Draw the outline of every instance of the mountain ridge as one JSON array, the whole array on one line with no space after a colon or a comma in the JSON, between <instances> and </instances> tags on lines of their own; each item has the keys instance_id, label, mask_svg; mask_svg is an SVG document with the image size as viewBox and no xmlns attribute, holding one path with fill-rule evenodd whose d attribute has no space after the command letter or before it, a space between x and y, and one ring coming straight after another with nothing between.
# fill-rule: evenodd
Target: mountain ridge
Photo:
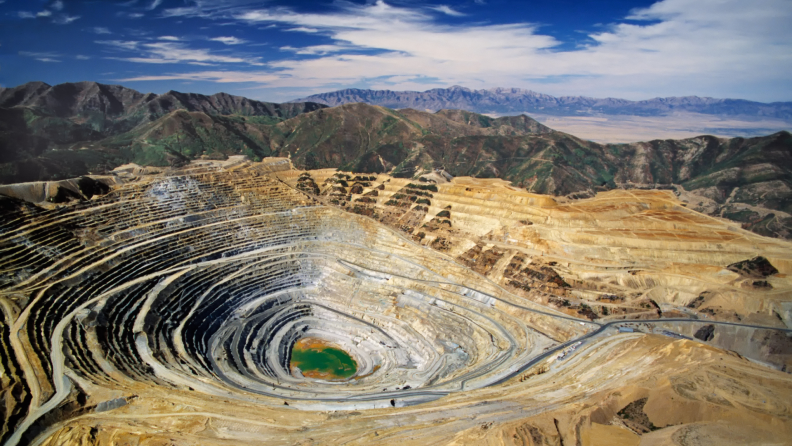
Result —
<instances>
[{"instance_id":1,"label":"mountain ridge","mask_svg":"<svg viewBox=\"0 0 792 446\"><path fill-rule=\"evenodd\" d=\"M609 115L659 116L675 112L686 112L730 116L743 116L769 118L792 119L792 102L782 102L764 103L739 99L722 99L693 96L655 98L637 101L615 98L595 98L583 96L562 96L558 97L519 88L497 88L474 90L459 86L447 88L435 88L423 92L382 90L348 89L312 95L294 101L311 101L333 106L354 102L363 102L397 109L408 108L436 111L442 109L463 109L479 113L538 113L550 115L569 116L594 115L600 114Z\"/></svg>"},{"instance_id":2,"label":"mountain ridge","mask_svg":"<svg viewBox=\"0 0 792 446\"><path fill-rule=\"evenodd\" d=\"M208 95L193 93L183 93L172 90L160 95L152 93L142 93L124 86L85 81L74 83L67 83L51 86L42 82L32 82L0 91L0 107L6 108L17 107L25 107L42 110L57 117L64 118L82 117L95 118L95 113L101 113L112 120L132 120L135 126L145 120L151 120L177 109L185 109L189 111L200 111L211 114L237 114L245 116L274 116L282 118L288 118L300 113L324 107L324 105L295 103L279 104L255 100L223 93Z\"/></svg>"},{"instance_id":3,"label":"mountain ridge","mask_svg":"<svg viewBox=\"0 0 792 446\"><path fill-rule=\"evenodd\" d=\"M416 179L440 168L450 175L503 179L531 192L577 199L615 188L671 189L686 197L695 210L739 222L744 228L766 235L792 239L792 135L786 131L755 138L720 138L705 135L680 140L664 139L625 144L600 144L549 128L525 115L495 118L463 110L441 110L435 113L355 103L330 108L317 104L270 104L222 94L210 96L173 92L157 95L140 93L123 87L88 83L52 87L40 83L0 94L0 134L0 184L65 179L91 174L101 175L124 163L158 166L179 165L194 159L219 159L243 153L256 162L266 157L285 157L300 169L336 168L361 173L386 173L395 177Z\"/></svg>"}]
</instances>

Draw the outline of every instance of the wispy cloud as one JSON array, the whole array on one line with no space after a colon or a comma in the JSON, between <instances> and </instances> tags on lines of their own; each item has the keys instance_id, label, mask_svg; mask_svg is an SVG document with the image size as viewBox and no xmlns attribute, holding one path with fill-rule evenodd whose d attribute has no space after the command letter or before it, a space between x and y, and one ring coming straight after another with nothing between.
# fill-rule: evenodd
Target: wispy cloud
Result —
<instances>
[{"instance_id":1,"label":"wispy cloud","mask_svg":"<svg viewBox=\"0 0 792 446\"><path fill-rule=\"evenodd\" d=\"M178 41L182 40L178 37L172 36L162 36L158 37L159 40L172 41Z\"/></svg>"},{"instance_id":2,"label":"wispy cloud","mask_svg":"<svg viewBox=\"0 0 792 446\"><path fill-rule=\"evenodd\" d=\"M81 18L81 16L74 16L62 15L57 17L54 21L55 23L60 24L68 24L73 22Z\"/></svg>"},{"instance_id":3,"label":"wispy cloud","mask_svg":"<svg viewBox=\"0 0 792 446\"><path fill-rule=\"evenodd\" d=\"M119 17L124 18L137 19L141 18L145 16L145 14L136 12L129 12L121 11L116 13L116 16Z\"/></svg>"},{"instance_id":4,"label":"wispy cloud","mask_svg":"<svg viewBox=\"0 0 792 446\"><path fill-rule=\"evenodd\" d=\"M162 2L164 0L153 0L146 9L149 10L153 10L157 8Z\"/></svg>"},{"instance_id":5,"label":"wispy cloud","mask_svg":"<svg viewBox=\"0 0 792 446\"><path fill-rule=\"evenodd\" d=\"M248 11L238 15L239 19L253 24L272 23L293 26L292 31L299 31L305 28L327 34L339 45L344 45L348 53L336 54L337 47L312 47L292 49L296 53L321 55L316 58L277 61L269 64L283 73L284 79L309 85L350 84L366 79L400 76L416 77L421 75L455 82L464 77L467 85L472 77L479 82L490 74L498 73L495 80L504 78L504 72L510 75L525 71L527 59L534 55L547 52L559 43L554 38L537 34L532 24L448 26L437 22L433 14L425 10L395 7L380 1L373 4L362 6L346 4L337 12L326 14L300 14L288 9L278 8ZM310 73L309 79L304 73Z\"/></svg>"},{"instance_id":6,"label":"wispy cloud","mask_svg":"<svg viewBox=\"0 0 792 446\"><path fill-rule=\"evenodd\" d=\"M119 50L124 50L133 51L138 49L140 42L136 41L107 40L101 40L99 41L95 41L95 43L103 45Z\"/></svg>"},{"instance_id":7,"label":"wispy cloud","mask_svg":"<svg viewBox=\"0 0 792 446\"><path fill-rule=\"evenodd\" d=\"M33 52L21 51L18 53L22 56L32 58L39 61L44 62L54 63L61 62L60 60L61 56L57 54L48 52Z\"/></svg>"},{"instance_id":8,"label":"wispy cloud","mask_svg":"<svg viewBox=\"0 0 792 446\"><path fill-rule=\"evenodd\" d=\"M225 18L230 18L235 14L255 4L261 4L262 0L214 0L210 1L198 0L188 0L184 2L189 5L173 8L167 8L162 10L161 15L164 17L196 17L212 19Z\"/></svg>"},{"instance_id":9,"label":"wispy cloud","mask_svg":"<svg viewBox=\"0 0 792 446\"><path fill-rule=\"evenodd\" d=\"M285 31L292 32L314 33L318 33L320 29L308 27L294 27L296 28L291 28L285 29Z\"/></svg>"},{"instance_id":10,"label":"wispy cloud","mask_svg":"<svg viewBox=\"0 0 792 446\"><path fill-rule=\"evenodd\" d=\"M442 13L443 13L450 16L461 17L467 15L465 14L457 11L446 5L442 5L429 8Z\"/></svg>"},{"instance_id":11,"label":"wispy cloud","mask_svg":"<svg viewBox=\"0 0 792 446\"><path fill-rule=\"evenodd\" d=\"M353 50L352 47L345 45L314 45L316 46L300 47L300 48L288 46L280 47L281 50L295 53L301 55L324 55L332 53L336 53Z\"/></svg>"},{"instance_id":12,"label":"wispy cloud","mask_svg":"<svg viewBox=\"0 0 792 446\"><path fill-rule=\"evenodd\" d=\"M91 31L96 34L112 34L110 30L108 28L104 27L93 27L95 28L91 28Z\"/></svg>"},{"instance_id":13,"label":"wispy cloud","mask_svg":"<svg viewBox=\"0 0 792 446\"><path fill-rule=\"evenodd\" d=\"M165 9L162 13L163 17L182 17L189 16L193 17L202 15L200 9L196 7L179 7L177 8L171 8Z\"/></svg>"},{"instance_id":14,"label":"wispy cloud","mask_svg":"<svg viewBox=\"0 0 792 446\"><path fill-rule=\"evenodd\" d=\"M179 80L210 81L220 83L245 83L249 82L260 83L267 83L277 81L279 77L267 72L248 72L226 71L201 71L203 72L166 74L160 75L151 75L132 77L124 79L118 79L118 81L146 81Z\"/></svg>"},{"instance_id":15,"label":"wispy cloud","mask_svg":"<svg viewBox=\"0 0 792 446\"><path fill-rule=\"evenodd\" d=\"M302 54L314 54L319 57L275 61L270 64L284 79L271 85L301 84L323 89L329 86L357 84L371 80L420 75L446 85L461 84L476 88L506 85L540 89L557 94L609 95L645 98L647 94L664 95L700 94L721 95L732 90L752 94L761 91L786 97L792 96L792 85L787 80L792 68L792 12L787 0L759 0L749 3L739 0L662 0L647 8L637 9L622 21L589 36L591 43L572 51L559 51L560 42L529 23L497 24L471 23L451 26L443 23L425 9L392 6L380 0L373 4L361 5L342 3L336 11L325 13L301 13L285 8L264 8L237 13L237 19L256 25L269 24L286 25L293 32L319 32L328 36L336 43L348 45L350 53L340 54L306 49Z\"/></svg>"},{"instance_id":16,"label":"wispy cloud","mask_svg":"<svg viewBox=\"0 0 792 446\"><path fill-rule=\"evenodd\" d=\"M77 55L74 57L78 60L90 60L91 58L90 56L82 55Z\"/></svg>"},{"instance_id":17,"label":"wispy cloud","mask_svg":"<svg viewBox=\"0 0 792 446\"><path fill-rule=\"evenodd\" d=\"M382 0L378 0L375 4L361 6L350 4L342 4L341 9L337 12L321 14L317 13L302 14L286 8L276 8L253 10L247 11L237 15L237 18L251 23L264 22L284 23L312 28L329 29L366 29L379 28L390 23L397 25L413 22L431 22L431 16L420 11L390 6Z\"/></svg>"},{"instance_id":18,"label":"wispy cloud","mask_svg":"<svg viewBox=\"0 0 792 446\"><path fill-rule=\"evenodd\" d=\"M224 36L220 37L210 38L209 40L223 43L227 45L236 45L245 43L248 41L235 37Z\"/></svg>"},{"instance_id":19,"label":"wispy cloud","mask_svg":"<svg viewBox=\"0 0 792 446\"><path fill-rule=\"evenodd\" d=\"M258 65L262 68L187 72L186 68L160 75L129 77L126 81L171 80L250 83L266 88L297 88L312 93L352 85L364 85L371 88L408 89L435 82L434 86L464 85L473 88L508 86L530 88L558 95L577 94L634 98L693 94L719 96L749 96L762 100L792 97L789 75L792 70L792 9L785 0L661 0L646 8L633 9L627 17L587 35L589 43L570 51L560 49L562 43L531 23L489 24L473 19L457 24L466 16L450 6L394 6L382 0L362 5L338 0L333 9L323 13L304 13L284 7L252 7L244 0L219 0L211 2L191 1L186 6L161 10L162 17L193 17L231 19L257 27L275 27L284 32L312 34L328 41L303 47L281 46L283 57L262 65L261 59L240 55L217 54L205 49L193 49L181 44L168 47L150 47L151 43L136 43L132 60L145 63L236 64ZM231 45L239 42L237 38L220 37L209 39ZM452 25L438 13L461 18Z\"/></svg>"},{"instance_id":20,"label":"wispy cloud","mask_svg":"<svg viewBox=\"0 0 792 446\"><path fill-rule=\"evenodd\" d=\"M186 63L196 65L225 64L243 64L253 66L264 66L259 57L247 57L214 53L207 49L191 48L181 42L172 41L168 40L153 42L127 41L96 41L110 49L138 53L130 57L113 56L113 58L132 62L152 64L171 64Z\"/></svg>"},{"instance_id":21,"label":"wispy cloud","mask_svg":"<svg viewBox=\"0 0 792 446\"><path fill-rule=\"evenodd\" d=\"M36 13L35 14L29 11L19 11L15 14L20 18L25 19L33 19L37 18L42 19L51 19L52 23L61 24L68 24L78 20L81 16L70 16L70 15L58 12L63 9L63 3L60 1L56 1L51 4L49 9L45 9Z\"/></svg>"}]
</instances>

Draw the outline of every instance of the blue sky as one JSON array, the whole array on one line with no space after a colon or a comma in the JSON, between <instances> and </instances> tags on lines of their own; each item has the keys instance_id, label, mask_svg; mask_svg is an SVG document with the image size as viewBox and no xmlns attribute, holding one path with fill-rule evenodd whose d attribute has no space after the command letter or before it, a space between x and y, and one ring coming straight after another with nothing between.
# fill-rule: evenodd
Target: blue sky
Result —
<instances>
[{"instance_id":1,"label":"blue sky","mask_svg":"<svg viewBox=\"0 0 792 446\"><path fill-rule=\"evenodd\" d=\"M86 80L123 85L144 92L186 91L210 94L222 91L261 100L278 101L349 87L400 90L422 90L460 85L470 88L518 87L555 95L579 95L636 99L689 95L740 98L769 102L792 101L792 0L686 0L638 1L549 0L535 1L479 0L447 1L392 0L351 1L145 0L0 0L0 86L11 87L36 79L50 84Z\"/></svg>"}]
</instances>

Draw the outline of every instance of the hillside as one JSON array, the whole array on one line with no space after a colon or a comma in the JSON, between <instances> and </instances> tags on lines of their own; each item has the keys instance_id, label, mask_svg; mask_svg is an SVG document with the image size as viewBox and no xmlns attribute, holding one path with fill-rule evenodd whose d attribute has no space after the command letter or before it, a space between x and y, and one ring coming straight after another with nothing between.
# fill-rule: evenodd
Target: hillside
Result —
<instances>
[{"instance_id":1,"label":"hillside","mask_svg":"<svg viewBox=\"0 0 792 446\"><path fill-rule=\"evenodd\" d=\"M738 221L746 228L764 235L792 237L792 135L784 131L766 137L722 139L708 136L679 140L658 140L638 143L602 145L549 129L526 117L495 119L462 111L443 111L433 114L408 109L397 111L361 104L349 104L302 115L275 125L270 139L271 155L291 158L295 165L308 169L335 167L350 171L366 173L388 173L396 177L411 178L441 168L453 176L472 176L480 178L502 178L535 193L579 197L592 196L595 191L619 188L654 188L673 189L686 196L689 206L710 215L717 215Z\"/></svg>"},{"instance_id":2,"label":"hillside","mask_svg":"<svg viewBox=\"0 0 792 446\"><path fill-rule=\"evenodd\" d=\"M69 83L52 86L39 82L33 82L0 91L0 182L6 183L65 178L104 171L130 161L155 165L166 165L169 159L210 154L218 150L260 156L263 149L254 142L257 132L245 133L249 127L240 123L273 124L306 112L324 108L322 104L310 103L274 104L221 93L210 96L172 91L159 95L151 93L145 94L120 86L89 82ZM194 142L188 148L180 144L183 138ZM229 120L223 116L235 116Z\"/></svg>"},{"instance_id":3,"label":"hillside","mask_svg":"<svg viewBox=\"0 0 792 446\"><path fill-rule=\"evenodd\" d=\"M98 117L113 122L132 120L150 120L178 109L221 115L236 114L246 116L270 116L282 119L287 119L307 111L315 110L324 106L313 103L294 103L280 104L258 101L222 93L209 96L199 94L170 91L161 95L150 93L144 94L128 88L116 85L107 85L94 82L67 83L51 86L41 82L31 82L20 86L0 91L0 108L22 107L38 110L44 113L61 118L80 118L93 121L88 124L101 128L103 123Z\"/></svg>"},{"instance_id":4,"label":"hillside","mask_svg":"<svg viewBox=\"0 0 792 446\"><path fill-rule=\"evenodd\" d=\"M792 135L784 131L765 137L724 139L708 136L677 140L659 140L627 144L599 144L551 129L526 116L494 118L460 110L441 110L435 114L411 109L396 110L359 103L329 108L313 103L277 105L222 94L211 96L170 92L163 95L146 95L121 87L91 83L69 84L54 87L33 83L0 93L0 183L10 183L70 178L88 174L101 174L127 162L156 166L179 165L195 158L222 158L241 153L255 160L273 156L290 158L296 167L309 169L334 168L363 173L386 173L399 178L417 178L438 168L453 176L505 179L530 192L575 198L589 197L598 191L620 188L673 189L691 209L735 220L745 228L764 235L792 238Z\"/></svg>"},{"instance_id":5,"label":"hillside","mask_svg":"<svg viewBox=\"0 0 792 446\"><path fill-rule=\"evenodd\" d=\"M673 112L687 112L713 115L792 119L792 102L763 103L737 99L720 99L694 96L659 98L639 101L611 98L602 99L579 96L556 97L532 91L515 88L497 88L482 90L471 90L457 85L447 89L439 88L422 92L406 91L348 89L313 95L295 101L301 102L308 101L334 106L350 103L362 102L396 109L407 108L435 111L443 109L462 109L482 113L540 113L546 115L571 116L608 115L662 116Z\"/></svg>"}]
</instances>

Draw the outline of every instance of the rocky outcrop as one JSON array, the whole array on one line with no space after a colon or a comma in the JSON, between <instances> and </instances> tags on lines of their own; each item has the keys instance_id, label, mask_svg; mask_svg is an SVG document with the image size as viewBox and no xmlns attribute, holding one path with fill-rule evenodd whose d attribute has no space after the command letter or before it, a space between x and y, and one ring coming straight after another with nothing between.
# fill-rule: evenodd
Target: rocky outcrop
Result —
<instances>
[{"instance_id":1,"label":"rocky outcrop","mask_svg":"<svg viewBox=\"0 0 792 446\"><path fill-rule=\"evenodd\" d=\"M714 334L715 326L710 324L702 327L698 330L696 332L694 336L698 339L704 341L709 341L714 338Z\"/></svg>"},{"instance_id":2,"label":"rocky outcrop","mask_svg":"<svg viewBox=\"0 0 792 446\"><path fill-rule=\"evenodd\" d=\"M727 269L743 276L758 279L767 277L778 273L778 270L765 258L761 256L758 256L751 259L738 262L728 265Z\"/></svg>"}]
</instances>

